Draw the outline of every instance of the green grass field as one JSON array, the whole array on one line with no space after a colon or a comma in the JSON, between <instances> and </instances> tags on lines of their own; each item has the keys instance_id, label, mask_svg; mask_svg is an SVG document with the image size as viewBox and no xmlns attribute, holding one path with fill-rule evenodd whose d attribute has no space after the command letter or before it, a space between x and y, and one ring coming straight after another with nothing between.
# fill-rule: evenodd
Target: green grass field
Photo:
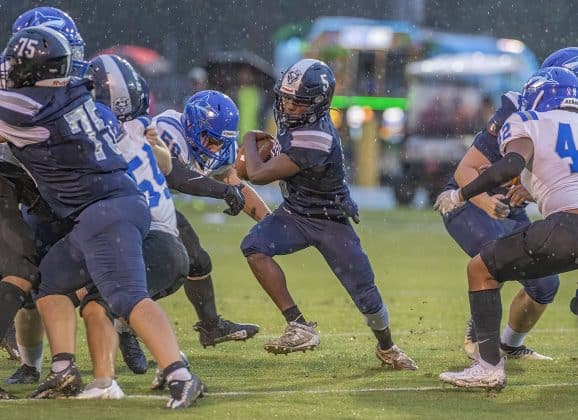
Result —
<instances>
[{"instance_id":1,"label":"green grass field","mask_svg":"<svg viewBox=\"0 0 578 420\"><path fill-rule=\"evenodd\" d=\"M148 391L154 369L141 376L132 375L118 358L118 383L131 398L120 401L31 401L25 399L0 403L0 419L63 419L67 418L122 419L191 418L467 418L577 418L578 362L577 336L578 319L569 312L568 303L575 290L577 274L565 275L557 298L527 340L527 344L556 359L552 362L507 362L508 388L496 395L489 395L484 391L467 391L441 386L436 376L443 370L464 368L468 362L460 347L468 312L465 273L466 257L451 240L434 211L399 210L392 212L364 213L357 229L374 268L377 283L388 306L395 341L418 362L419 370L415 372L399 372L382 369L374 355L374 339L343 289L314 249L278 259L286 273L290 288L307 318L318 322L322 344L317 351L276 357L262 350L265 339L283 332L284 320L254 279L239 250L239 243L251 224L247 217L227 218L225 224L207 224L202 213L188 204L185 209L206 248L212 256L218 307L224 317L237 321L255 322L261 326L261 333L248 342L223 344L213 348L202 349L191 327L198 319L181 291L161 302L173 319L182 348L189 356L194 370L207 384L210 393L192 408L181 413L164 410L165 394ZM78 334L78 363L86 381L91 381L90 364L82 326ZM3 358L0 362L0 377L5 378L17 367L16 363ZM505 314L511 298L518 289L517 282L504 287ZM32 391L33 386L4 387L23 399ZM49 369L47 349L43 374Z\"/></svg>"}]
</instances>

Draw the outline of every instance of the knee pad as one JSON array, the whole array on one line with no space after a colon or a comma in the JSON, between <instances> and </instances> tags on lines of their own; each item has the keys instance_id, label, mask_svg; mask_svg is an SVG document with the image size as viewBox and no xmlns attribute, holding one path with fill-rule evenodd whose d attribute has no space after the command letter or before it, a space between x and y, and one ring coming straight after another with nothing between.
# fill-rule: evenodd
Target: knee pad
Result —
<instances>
[{"instance_id":1,"label":"knee pad","mask_svg":"<svg viewBox=\"0 0 578 420\"><path fill-rule=\"evenodd\" d=\"M141 294L129 295L126 291L120 290L117 292L115 292L111 295L106 297L105 301L109 308L112 313L115 317L122 318L128 320L130 314L134 308L138 303L144 299L149 298L148 294Z\"/></svg>"},{"instance_id":2,"label":"knee pad","mask_svg":"<svg viewBox=\"0 0 578 420\"><path fill-rule=\"evenodd\" d=\"M212 269L212 263L209 255L204 249L200 248L192 255L188 251L189 259L189 277L200 277L205 276L211 273Z\"/></svg>"},{"instance_id":3,"label":"knee pad","mask_svg":"<svg viewBox=\"0 0 578 420\"><path fill-rule=\"evenodd\" d=\"M549 304L553 302L559 287L559 277L555 275L550 276L538 279L532 281L524 282L524 289L529 296L536 302L540 304Z\"/></svg>"}]
</instances>

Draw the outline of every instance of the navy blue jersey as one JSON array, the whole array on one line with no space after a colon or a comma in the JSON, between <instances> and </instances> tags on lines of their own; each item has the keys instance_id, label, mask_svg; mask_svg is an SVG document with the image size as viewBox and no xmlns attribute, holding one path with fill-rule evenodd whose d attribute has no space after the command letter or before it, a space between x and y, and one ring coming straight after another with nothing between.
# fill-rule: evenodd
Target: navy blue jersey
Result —
<instances>
[{"instance_id":1,"label":"navy blue jersey","mask_svg":"<svg viewBox=\"0 0 578 420\"><path fill-rule=\"evenodd\" d=\"M284 134L278 134L273 151L273 155L285 154L299 166L300 170L297 174L280 182L285 207L290 211L304 216L340 220L344 219L351 214L351 208L356 207L351 198L349 189L345 179L345 172L343 152L339 136L329 117L326 116L310 126L287 130Z\"/></svg>"},{"instance_id":2,"label":"navy blue jersey","mask_svg":"<svg viewBox=\"0 0 578 420\"><path fill-rule=\"evenodd\" d=\"M501 128L510 115L517 112L520 94L516 92L508 92L501 97L501 105L491 118L489 119L485 129L478 133L475 137L472 145L480 152L493 164L502 158L497 138L499 132ZM460 188L452 175L444 190ZM497 191L496 189L495 193L503 193L503 190Z\"/></svg>"},{"instance_id":3,"label":"navy blue jersey","mask_svg":"<svg viewBox=\"0 0 578 420\"><path fill-rule=\"evenodd\" d=\"M88 205L102 199L139 194L134 180L126 173L127 165L115 146L117 134L104 110L97 108L91 97L87 80L73 79L68 85L61 87L33 87L0 91L0 135L9 141L12 152L34 179L42 196L49 204L58 216L65 217L77 213Z\"/></svg>"}]
</instances>

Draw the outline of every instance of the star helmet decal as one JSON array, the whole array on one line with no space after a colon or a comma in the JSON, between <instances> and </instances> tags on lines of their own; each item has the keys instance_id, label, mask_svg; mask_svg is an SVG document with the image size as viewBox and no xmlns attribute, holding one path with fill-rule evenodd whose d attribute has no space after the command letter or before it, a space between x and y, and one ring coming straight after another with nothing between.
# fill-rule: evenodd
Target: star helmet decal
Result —
<instances>
[{"instance_id":1,"label":"star helmet decal","mask_svg":"<svg viewBox=\"0 0 578 420\"><path fill-rule=\"evenodd\" d=\"M211 127L209 120L217 116L219 114L214 109L208 102L210 95L211 94L207 94L199 99L199 100L195 102L195 109L197 109L197 116L199 125L201 128L206 128L210 129Z\"/></svg>"}]
</instances>

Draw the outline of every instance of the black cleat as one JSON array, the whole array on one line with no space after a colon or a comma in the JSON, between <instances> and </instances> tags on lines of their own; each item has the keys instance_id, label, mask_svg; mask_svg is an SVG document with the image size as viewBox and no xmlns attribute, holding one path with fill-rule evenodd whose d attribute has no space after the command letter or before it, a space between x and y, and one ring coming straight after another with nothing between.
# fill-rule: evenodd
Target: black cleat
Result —
<instances>
[{"instance_id":1,"label":"black cleat","mask_svg":"<svg viewBox=\"0 0 578 420\"><path fill-rule=\"evenodd\" d=\"M197 399L203 396L204 387L200 378L193 374L191 374L192 378L186 381L174 380L168 383L171 398L168 400L166 407L172 409L177 409L190 407Z\"/></svg>"},{"instance_id":2,"label":"black cleat","mask_svg":"<svg viewBox=\"0 0 578 420\"><path fill-rule=\"evenodd\" d=\"M53 399L73 397L79 394L83 388L83 384L80 373L74 364L70 364L66 369L58 373L51 371L46 378L29 397L35 399Z\"/></svg>"},{"instance_id":3,"label":"black cleat","mask_svg":"<svg viewBox=\"0 0 578 420\"><path fill-rule=\"evenodd\" d=\"M119 333L119 346L125 363L133 373L137 374L145 374L148 368L148 363L145 355L141 348L137 338L130 332Z\"/></svg>"},{"instance_id":4,"label":"black cleat","mask_svg":"<svg viewBox=\"0 0 578 420\"><path fill-rule=\"evenodd\" d=\"M212 346L228 341L244 341L251 338L259 332L259 326L254 324L238 324L220 317L215 327L207 327L201 320L193 326L193 329L199 333L199 338L200 342L203 347Z\"/></svg>"},{"instance_id":5,"label":"black cleat","mask_svg":"<svg viewBox=\"0 0 578 420\"><path fill-rule=\"evenodd\" d=\"M575 314L576 315L578 315L578 290L577 292L577 296L571 299L570 308L571 312Z\"/></svg>"},{"instance_id":6,"label":"black cleat","mask_svg":"<svg viewBox=\"0 0 578 420\"><path fill-rule=\"evenodd\" d=\"M4 381L7 384L33 384L38 383L40 376L40 372L33 366L29 366L23 363L12 375Z\"/></svg>"},{"instance_id":7,"label":"black cleat","mask_svg":"<svg viewBox=\"0 0 578 420\"><path fill-rule=\"evenodd\" d=\"M8 331L5 336L0 342L0 348L3 348L8 354L10 360L19 360L21 359L17 343L16 337L15 326L13 322L12 325Z\"/></svg>"}]
</instances>

